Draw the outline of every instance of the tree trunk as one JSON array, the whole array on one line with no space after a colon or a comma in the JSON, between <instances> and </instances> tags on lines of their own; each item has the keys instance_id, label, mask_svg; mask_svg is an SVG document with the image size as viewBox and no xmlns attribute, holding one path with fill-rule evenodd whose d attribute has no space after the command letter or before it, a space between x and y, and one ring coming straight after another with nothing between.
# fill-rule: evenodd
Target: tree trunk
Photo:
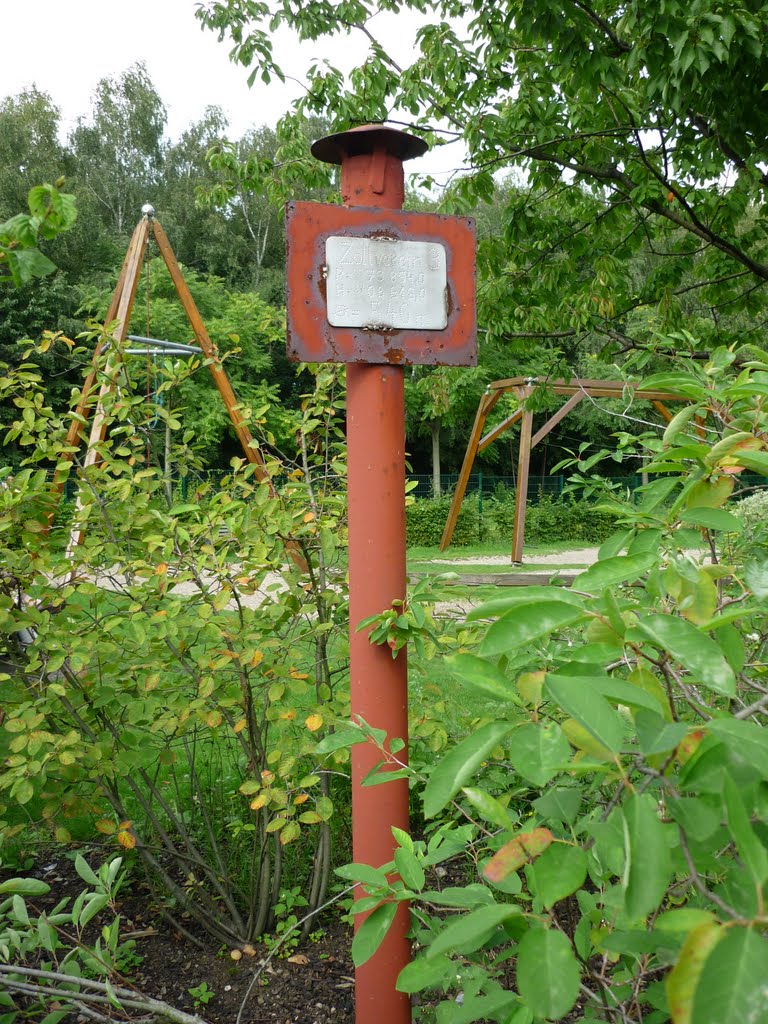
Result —
<instances>
[{"instance_id":1,"label":"tree trunk","mask_svg":"<svg viewBox=\"0 0 768 1024\"><path fill-rule=\"evenodd\" d=\"M440 441L441 420L438 418L431 420L432 454L432 484L434 497L440 497L441 493Z\"/></svg>"}]
</instances>

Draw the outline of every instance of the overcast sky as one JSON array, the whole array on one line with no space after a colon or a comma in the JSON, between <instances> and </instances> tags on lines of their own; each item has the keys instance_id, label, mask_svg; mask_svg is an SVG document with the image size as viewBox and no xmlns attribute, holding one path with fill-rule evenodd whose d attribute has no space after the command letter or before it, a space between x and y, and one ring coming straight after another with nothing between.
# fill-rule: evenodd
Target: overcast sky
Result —
<instances>
[{"instance_id":1,"label":"overcast sky","mask_svg":"<svg viewBox=\"0 0 768 1024\"><path fill-rule=\"evenodd\" d=\"M229 42L202 28L194 16L197 0L0 0L0 98L16 93L33 84L50 95L61 110L65 132L73 126L76 117L88 114L93 89L101 78L121 73L139 60L145 63L151 80L168 109L168 135L174 139L191 123L199 119L207 105L219 105L229 119L231 136L238 137L253 125L274 124L301 90L297 83L247 86L248 71L228 61ZM365 42L361 34L334 41L322 40L299 47L287 32L276 40L276 51L285 72L300 78L313 58L327 58L351 66L364 58ZM406 64L415 25L408 31L408 16L378 15L371 26ZM447 153L408 165L411 171L451 169L457 156Z\"/></svg>"}]
</instances>

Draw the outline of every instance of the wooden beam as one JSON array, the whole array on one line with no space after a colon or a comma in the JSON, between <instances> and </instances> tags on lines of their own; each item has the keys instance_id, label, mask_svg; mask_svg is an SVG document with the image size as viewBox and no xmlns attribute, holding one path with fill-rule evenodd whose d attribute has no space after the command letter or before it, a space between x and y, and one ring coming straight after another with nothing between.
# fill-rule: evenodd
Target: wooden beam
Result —
<instances>
[{"instance_id":1,"label":"wooden beam","mask_svg":"<svg viewBox=\"0 0 768 1024\"><path fill-rule=\"evenodd\" d=\"M153 219L150 224L159 249L198 343L208 361L208 367L224 404L247 460L255 467L255 475L259 481L267 483L270 495L275 500L278 496L259 447L248 427L217 350L210 338L177 262L166 233L158 221ZM285 547L290 557L300 571L307 572L308 566L299 546L294 540L287 540Z\"/></svg>"},{"instance_id":2,"label":"wooden beam","mask_svg":"<svg viewBox=\"0 0 768 1024\"><path fill-rule=\"evenodd\" d=\"M445 550L450 544L478 448L479 442L485 423L488 414L501 398L502 392L490 395L486 392L481 398L461 469L440 543L439 550Z\"/></svg>"},{"instance_id":3,"label":"wooden beam","mask_svg":"<svg viewBox=\"0 0 768 1024\"><path fill-rule=\"evenodd\" d=\"M248 461L256 467L255 473L259 481L268 482L271 496L276 497L276 493L259 448L247 426L217 350L210 338L179 267L167 236L159 222L153 219L151 223L154 236L198 343L209 363L209 369Z\"/></svg>"},{"instance_id":4,"label":"wooden beam","mask_svg":"<svg viewBox=\"0 0 768 1024\"><path fill-rule=\"evenodd\" d=\"M492 392L499 391L503 392L524 387L534 391L537 386L545 386L555 394L561 396L569 396L579 392L588 394L592 397L621 397L627 389L631 390L635 399L641 400L684 401L685 399L666 391L651 389L643 389L640 385L629 382L586 378L574 378L567 381L563 379L550 380L546 378L536 378L534 379L517 377L495 381L487 386Z\"/></svg>"},{"instance_id":5,"label":"wooden beam","mask_svg":"<svg viewBox=\"0 0 768 1024\"><path fill-rule=\"evenodd\" d=\"M137 244L130 249L108 312L114 315L107 320L107 325L114 323L112 334L100 342L100 354L112 340L122 342L126 338L144 255L148 239L148 219L144 217L134 235ZM121 364L118 348L114 348L108 357L91 428L83 466L84 473L101 460L100 448L105 438L107 423L105 400L115 388ZM84 505L83 496L83 486L81 482L77 497L66 554L71 557L76 547L82 543L85 531L79 522ZM94 377L97 370L94 366Z\"/></svg>"},{"instance_id":6,"label":"wooden beam","mask_svg":"<svg viewBox=\"0 0 768 1024\"><path fill-rule=\"evenodd\" d=\"M138 283L138 274L148 240L149 228L147 218L143 218L137 225L130 241L116 287L109 306L105 323L110 324L118 318L118 307L126 289L131 294L130 305L132 305ZM97 380L99 363L109 339L106 333L96 345L90 370L83 385L65 440L65 451L61 453L60 460L69 462L73 460L88 417L88 410ZM51 496L54 505L49 514L48 530L51 524L68 475L57 470L54 475Z\"/></svg>"},{"instance_id":7,"label":"wooden beam","mask_svg":"<svg viewBox=\"0 0 768 1024\"><path fill-rule=\"evenodd\" d=\"M559 410L556 411L545 423L533 437L531 441L531 450L552 431L551 430L585 397L585 392L577 392L568 399Z\"/></svg>"},{"instance_id":8,"label":"wooden beam","mask_svg":"<svg viewBox=\"0 0 768 1024\"><path fill-rule=\"evenodd\" d=\"M482 451L522 417L523 413L523 409L518 409L490 431L478 442L478 451Z\"/></svg>"},{"instance_id":9,"label":"wooden beam","mask_svg":"<svg viewBox=\"0 0 768 1024\"><path fill-rule=\"evenodd\" d=\"M653 405L660 413L667 422L671 422L673 416L663 403L662 401L658 400L653 400Z\"/></svg>"},{"instance_id":10,"label":"wooden beam","mask_svg":"<svg viewBox=\"0 0 768 1024\"><path fill-rule=\"evenodd\" d=\"M546 572L516 572L471 574L463 573L457 574L457 578L444 581L447 586L512 586L547 585L554 581L557 585L571 586L580 573L573 571L553 570ZM426 578L426 574L408 574L412 580Z\"/></svg>"},{"instance_id":11,"label":"wooden beam","mask_svg":"<svg viewBox=\"0 0 768 1024\"><path fill-rule=\"evenodd\" d=\"M525 409L522 421L518 460L512 545L512 563L522 563L527 501L527 491L530 461L533 413Z\"/></svg>"}]
</instances>

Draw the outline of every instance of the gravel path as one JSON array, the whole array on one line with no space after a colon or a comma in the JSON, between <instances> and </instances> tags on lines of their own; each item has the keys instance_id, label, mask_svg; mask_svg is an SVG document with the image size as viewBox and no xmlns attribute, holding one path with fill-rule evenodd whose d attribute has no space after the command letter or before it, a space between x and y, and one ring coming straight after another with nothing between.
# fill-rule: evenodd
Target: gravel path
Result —
<instances>
[{"instance_id":1,"label":"gravel path","mask_svg":"<svg viewBox=\"0 0 768 1024\"><path fill-rule=\"evenodd\" d=\"M589 547L550 554L525 553L523 565L527 566L550 565L590 565L596 561L598 556L598 547ZM479 565L509 565L511 555L478 555L473 557L445 558L437 558L432 560L433 564L448 565L468 564Z\"/></svg>"}]
</instances>

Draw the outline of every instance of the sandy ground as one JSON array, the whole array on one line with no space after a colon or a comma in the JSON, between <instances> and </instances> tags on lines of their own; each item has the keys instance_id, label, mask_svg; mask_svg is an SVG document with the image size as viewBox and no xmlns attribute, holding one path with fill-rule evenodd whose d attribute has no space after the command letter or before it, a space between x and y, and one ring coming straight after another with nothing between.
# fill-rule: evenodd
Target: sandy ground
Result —
<instances>
[{"instance_id":1,"label":"sandy ground","mask_svg":"<svg viewBox=\"0 0 768 1024\"><path fill-rule=\"evenodd\" d=\"M592 564L597 558L598 549L593 547L544 555L526 555L524 565L528 567L552 565L566 566L583 566ZM265 600L272 600L279 591L286 589L286 583L279 574L270 573L266 577L258 591L250 595L241 594L241 605L251 609L258 608ZM510 555L479 555L474 557L433 559L430 563L438 567L465 564L495 566L510 565ZM472 598L463 598L455 601L438 603L435 608L438 614L466 614L473 606ZM93 579L100 587L115 591L122 591L126 585L125 577L116 572L106 572ZM193 581L185 581L172 586L171 593L181 596L189 596L199 591ZM219 588L213 577L203 572L202 579L204 586L215 592ZM235 608L236 604L233 600L227 607Z\"/></svg>"}]
</instances>

